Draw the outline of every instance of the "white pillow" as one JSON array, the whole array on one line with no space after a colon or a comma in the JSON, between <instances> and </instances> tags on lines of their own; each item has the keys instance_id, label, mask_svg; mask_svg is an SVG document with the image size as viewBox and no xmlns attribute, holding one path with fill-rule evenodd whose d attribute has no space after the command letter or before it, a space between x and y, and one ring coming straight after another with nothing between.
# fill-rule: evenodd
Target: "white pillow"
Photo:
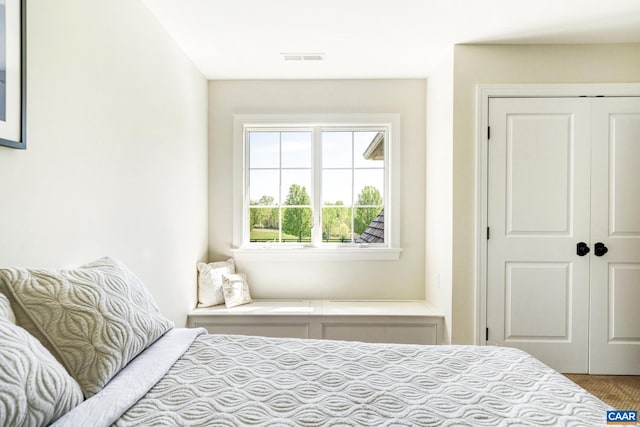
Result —
<instances>
[{"instance_id":1,"label":"white pillow","mask_svg":"<svg viewBox=\"0 0 640 427\"><path fill-rule=\"evenodd\" d=\"M233 274L229 275L226 274L222 276L224 281L223 289L226 308L229 308L253 302L249 290L249 285L245 274Z\"/></svg>"},{"instance_id":2,"label":"white pillow","mask_svg":"<svg viewBox=\"0 0 640 427\"><path fill-rule=\"evenodd\" d=\"M14 324L17 323L12 309L9 301L6 296L0 293L0 319L4 319Z\"/></svg>"},{"instance_id":3,"label":"white pillow","mask_svg":"<svg viewBox=\"0 0 640 427\"><path fill-rule=\"evenodd\" d=\"M122 264L113 259L107 257L78 268L54 271L38 269L0 269L0 289L10 300L19 326L24 327L34 336L58 359L76 380L87 398L100 391L104 385L136 356L175 325L161 315L152 297L142 282Z\"/></svg>"},{"instance_id":4,"label":"white pillow","mask_svg":"<svg viewBox=\"0 0 640 427\"><path fill-rule=\"evenodd\" d=\"M206 307L213 306L225 303L223 291L223 274L235 274L235 266L233 258L230 258L226 261L209 263L197 262L197 268L199 272L198 281L198 307Z\"/></svg>"},{"instance_id":5,"label":"white pillow","mask_svg":"<svg viewBox=\"0 0 640 427\"><path fill-rule=\"evenodd\" d=\"M83 401L82 393L78 384L44 347L39 341L22 328L4 319L0 319L0 426L47 426Z\"/></svg>"}]
</instances>

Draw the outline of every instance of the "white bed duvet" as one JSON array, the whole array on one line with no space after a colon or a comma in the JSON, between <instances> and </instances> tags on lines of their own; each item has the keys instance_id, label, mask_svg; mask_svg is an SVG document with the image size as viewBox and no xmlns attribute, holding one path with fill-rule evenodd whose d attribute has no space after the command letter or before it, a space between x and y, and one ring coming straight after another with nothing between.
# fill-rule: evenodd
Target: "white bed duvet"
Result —
<instances>
[{"instance_id":1,"label":"white bed duvet","mask_svg":"<svg viewBox=\"0 0 640 427\"><path fill-rule=\"evenodd\" d=\"M516 425L537 426L600 426L604 424L608 406L558 373L524 352L508 348L467 346L423 346L218 335L209 335L198 329L173 329L130 363L98 394L88 399L56 422L54 426L140 426L163 425L186 426L327 426L331 425L368 426L496 426Z\"/></svg>"}]
</instances>

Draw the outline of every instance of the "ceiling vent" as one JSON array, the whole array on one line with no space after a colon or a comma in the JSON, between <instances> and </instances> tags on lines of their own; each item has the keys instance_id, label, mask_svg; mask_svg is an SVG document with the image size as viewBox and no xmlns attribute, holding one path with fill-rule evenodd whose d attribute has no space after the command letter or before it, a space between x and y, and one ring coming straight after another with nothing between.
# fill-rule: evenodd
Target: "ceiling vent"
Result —
<instances>
[{"instance_id":1,"label":"ceiling vent","mask_svg":"<svg viewBox=\"0 0 640 427\"><path fill-rule=\"evenodd\" d=\"M280 53L285 61L320 61L324 60L325 53Z\"/></svg>"}]
</instances>

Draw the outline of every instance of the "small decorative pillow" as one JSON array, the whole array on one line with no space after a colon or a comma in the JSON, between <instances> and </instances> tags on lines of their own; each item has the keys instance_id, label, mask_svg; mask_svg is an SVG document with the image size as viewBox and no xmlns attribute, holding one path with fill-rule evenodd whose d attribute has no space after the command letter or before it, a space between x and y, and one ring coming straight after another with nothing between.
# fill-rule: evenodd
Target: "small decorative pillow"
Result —
<instances>
[{"instance_id":1,"label":"small decorative pillow","mask_svg":"<svg viewBox=\"0 0 640 427\"><path fill-rule=\"evenodd\" d=\"M245 274L232 274L228 275L226 273L223 277L224 282L223 289L226 308L229 308L245 304L253 302L249 290L249 285Z\"/></svg>"},{"instance_id":2,"label":"small decorative pillow","mask_svg":"<svg viewBox=\"0 0 640 427\"><path fill-rule=\"evenodd\" d=\"M198 283L198 307L204 307L213 306L225 303L223 291L223 274L235 274L235 266L233 258L230 258L226 261L209 263L197 262L197 268L199 272Z\"/></svg>"},{"instance_id":3,"label":"small decorative pillow","mask_svg":"<svg viewBox=\"0 0 640 427\"><path fill-rule=\"evenodd\" d=\"M0 319L0 426L47 426L83 401L83 396L78 384L44 347L24 329L4 319Z\"/></svg>"},{"instance_id":4,"label":"small decorative pillow","mask_svg":"<svg viewBox=\"0 0 640 427\"><path fill-rule=\"evenodd\" d=\"M32 269L0 269L0 291L8 296L16 316L17 324L27 329L62 363L79 384L84 394L88 398L101 390L107 382L135 357L172 327L173 323L161 315L153 299L142 282L120 263L110 258L105 258L75 269L53 271Z\"/></svg>"},{"instance_id":5,"label":"small decorative pillow","mask_svg":"<svg viewBox=\"0 0 640 427\"><path fill-rule=\"evenodd\" d=\"M0 319L8 320L10 322L15 324L16 320L12 309L9 300L4 295L0 293Z\"/></svg>"}]
</instances>

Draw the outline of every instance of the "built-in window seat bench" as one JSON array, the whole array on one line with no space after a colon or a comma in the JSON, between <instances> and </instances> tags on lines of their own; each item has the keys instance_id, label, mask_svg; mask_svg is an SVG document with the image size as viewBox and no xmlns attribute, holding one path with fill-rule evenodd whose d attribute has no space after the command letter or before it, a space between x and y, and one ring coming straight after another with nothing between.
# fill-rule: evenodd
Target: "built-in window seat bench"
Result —
<instances>
[{"instance_id":1,"label":"built-in window seat bench","mask_svg":"<svg viewBox=\"0 0 640 427\"><path fill-rule=\"evenodd\" d=\"M436 312L426 301L416 300L396 300L392 301L380 300L255 300L251 303L227 309L224 305L206 308L196 308L188 316L188 327L204 327L212 334L258 335L263 336L345 340L355 341L417 344L435 344L442 343L443 326L443 315Z\"/></svg>"}]
</instances>

